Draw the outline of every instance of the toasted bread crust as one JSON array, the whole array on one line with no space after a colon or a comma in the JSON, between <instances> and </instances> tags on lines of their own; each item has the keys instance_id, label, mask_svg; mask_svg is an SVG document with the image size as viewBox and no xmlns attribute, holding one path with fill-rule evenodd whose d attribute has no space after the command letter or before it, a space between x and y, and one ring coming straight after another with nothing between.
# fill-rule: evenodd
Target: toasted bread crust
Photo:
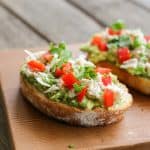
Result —
<instances>
[{"instance_id":1,"label":"toasted bread crust","mask_svg":"<svg viewBox=\"0 0 150 150\"><path fill-rule=\"evenodd\" d=\"M84 110L66 105L66 104L55 102L48 99L45 95L40 92L34 87L25 79L21 76L20 81L22 94L26 97L29 102L38 109L45 114L51 117L61 120L70 124L75 125L86 126L86 127L90 126L107 125L116 122L120 121L123 117L123 113L127 108L131 106L132 102L132 98L123 108L116 110L108 110L100 108L97 108L93 110Z\"/></svg>"},{"instance_id":2,"label":"toasted bread crust","mask_svg":"<svg viewBox=\"0 0 150 150\"><path fill-rule=\"evenodd\" d=\"M99 65L103 67L107 67L112 69L112 73L116 74L118 77L118 79L130 87L138 91L139 91L144 94L149 95L150 95L150 79L138 76L136 76L132 75L125 70L123 69L121 69L110 63L105 61L101 62L100 62L96 65Z\"/></svg>"}]
</instances>

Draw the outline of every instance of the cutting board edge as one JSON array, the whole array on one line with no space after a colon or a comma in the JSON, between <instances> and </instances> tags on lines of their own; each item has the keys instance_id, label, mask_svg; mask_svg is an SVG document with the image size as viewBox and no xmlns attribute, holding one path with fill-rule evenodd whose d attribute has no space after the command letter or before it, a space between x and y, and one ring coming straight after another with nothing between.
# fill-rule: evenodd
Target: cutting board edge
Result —
<instances>
[{"instance_id":1,"label":"cutting board edge","mask_svg":"<svg viewBox=\"0 0 150 150\"><path fill-rule=\"evenodd\" d=\"M3 90L4 92L1 81L2 76L1 78L1 71L0 74L0 94L2 107L4 108L4 115L6 116L4 116L6 120L7 124L7 126L9 137L8 138L11 149L15 149L13 150L17 149L15 147L15 143L13 139L13 136L11 127L9 119L8 110L6 106L5 100L5 96Z\"/></svg>"},{"instance_id":2,"label":"cutting board edge","mask_svg":"<svg viewBox=\"0 0 150 150\"><path fill-rule=\"evenodd\" d=\"M9 120L8 110L6 106L5 99L5 92L2 91L4 91L3 88L1 81L1 77L2 79L1 74L0 72L0 90L2 97L1 95L2 99L2 104L4 108L7 124L8 122L8 127L10 135L11 142L12 146L13 149L17 149L15 147L15 143L13 139L12 128L11 130L10 120L9 122L10 118ZM150 140L148 141L143 142L139 143L136 143L136 142L129 145L125 145L115 146L104 148L103 149L105 150L113 148L130 148L136 146L141 146L147 144L149 144L150 146ZM69 45L71 46L80 45L78 44L71 44L73 45ZM39 48L33 48L33 50L37 50ZM19 51L19 49L15 50L13 51ZM45 50L45 48L42 49Z\"/></svg>"}]
</instances>

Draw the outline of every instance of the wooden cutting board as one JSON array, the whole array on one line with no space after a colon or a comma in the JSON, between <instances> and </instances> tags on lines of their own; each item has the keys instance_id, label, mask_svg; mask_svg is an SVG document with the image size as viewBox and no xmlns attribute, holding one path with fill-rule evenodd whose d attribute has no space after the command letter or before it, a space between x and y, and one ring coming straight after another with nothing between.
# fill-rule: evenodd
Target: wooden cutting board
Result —
<instances>
[{"instance_id":1,"label":"wooden cutting board","mask_svg":"<svg viewBox=\"0 0 150 150\"><path fill-rule=\"evenodd\" d=\"M134 103L132 107L125 113L125 117L121 122L105 127L95 127L87 128L71 126L60 122L46 116L41 113L30 105L23 97L20 93L19 84L19 69L24 60L25 54L22 50L15 50L9 51L5 50L0 52L0 70L1 72L0 77L1 85L1 89L3 93L3 101L7 116L10 129L10 136L11 136L14 149L19 150L64 150L69 149L67 145L73 144L75 148L73 149L84 150L107 149L128 149L130 148L138 150L146 150L150 149L150 98L148 95L147 97L142 95L137 92L131 91L133 95L134 99ZM77 46L70 46L73 51L74 55L78 56L80 51L77 51Z\"/></svg>"}]
</instances>

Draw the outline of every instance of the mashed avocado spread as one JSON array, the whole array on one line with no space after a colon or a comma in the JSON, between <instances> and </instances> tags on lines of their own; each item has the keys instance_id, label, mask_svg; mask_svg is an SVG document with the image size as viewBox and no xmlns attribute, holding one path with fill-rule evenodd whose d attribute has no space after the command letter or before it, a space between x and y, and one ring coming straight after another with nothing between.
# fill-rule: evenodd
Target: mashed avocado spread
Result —
<instances>
[{"instance_id":1,"label":"mashed avocado spread","mask_svg":"<svg viewBox=\"0 0 150 150\"><path fill-rule=\"evenodd\" d=\"M142 31L138 29L134 30L130 30L125 28L125 25L123 21L119 20L113 24L109 27L104 30L103 32L95 34L88 43L82 46L81 49L82 50L88 53L88 56L89 60L96 64L97 63L101 61L107 61L116 65L123 69L124 69L133 75L141 76L143 77L150 78L150 36L145 36Z\"/></svg>"},{"instance_id":2,"label":"mashed avocado spread","mask_svg":"<svg viewBox=\"0 0 150 150\"><path fill-rule=\"evenodd\" d=\"M82 109L88 109L90 110L98 107L106 109L116 108L121 106L122 104L126 103L126 95L128 95L128 92L125 86L118 81L116 76L112 74L110 69L107 68L97 67L89 61L85 60L84 56L80 56L79 58L72 58L71 53L63 42L57 45L51 44L48 51L43 51L34 53L27 50L25 51L28 55L25 62L22 66L20 72L24 80L25 80L33 86L40 92L44 94L48 99L53 101L63 103L75 107ZM94 49L98 53L99 53L98 49L94 46L89 46L89 49ZM107 58L104 55L103 58ZM103 54L106 55L106 53Z\"/></svg>"}]
</instances>

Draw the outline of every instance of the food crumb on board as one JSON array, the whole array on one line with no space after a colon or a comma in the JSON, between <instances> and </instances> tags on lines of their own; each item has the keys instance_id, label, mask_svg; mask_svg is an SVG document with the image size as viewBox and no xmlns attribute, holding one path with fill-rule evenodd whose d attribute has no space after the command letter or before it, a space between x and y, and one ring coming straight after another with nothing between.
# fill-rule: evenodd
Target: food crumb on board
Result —
<instances>
[{"instance_id":1,"label":"food crumb on board","mask_svg":"<svg viewBox=\"0 0 150 150\"><path fill-rule=\"evenodd\" d=\"M72 144L69 144L68 147L70 149L74 149L76 147Z\"/></svg>"},{"instance_id":2,"label":"food crumb on board","mask_svg":"<svg viewBox=\"0 0 150 150\"><path fill-rule=\"evenodd\" d=\"M129 131L128 134L129 135L133 135L135 133L133 131Z\"/></svg>"}]
</instances>

